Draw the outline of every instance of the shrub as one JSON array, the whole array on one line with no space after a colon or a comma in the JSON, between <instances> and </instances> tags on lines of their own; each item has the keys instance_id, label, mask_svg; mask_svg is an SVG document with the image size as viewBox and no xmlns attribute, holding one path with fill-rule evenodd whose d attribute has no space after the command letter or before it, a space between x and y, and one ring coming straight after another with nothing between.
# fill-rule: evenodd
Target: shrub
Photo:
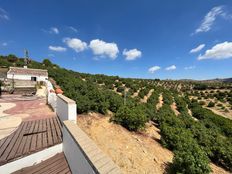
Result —
<instances>
[{"instance_id":1,"label":"shrub","mask_svg":"<svg viewBox=\"0 0 232 174\"><path fill-rule=\"evenodd\" d=\"M200 148L197 144L192 144L192 145L187 148L189 149L184 149L180 151L175 151L174 155L173 164L173 170L176 172L174 173L193 174L207 174L210 172L209 161L206 155Z\"/></svg>"},{"instance_id":2,"label":"shrub","mask_svg":"<svg viewBox=\"0 0 232 174\"><path fill-rule=\"evenodd\" d=\"M135 131L144 127L147 120L147 119L144 112L143 111L140 107L129 108L128 106L123 106L119 108L115 115L112 119L115 123L119 124L128 129L128 130Z\"/></svg>"},{"instance_id":3,"label":"shrub","mask_svg":"<svg viewBox=\"0 0 232 174\"><path fill-rule=\"evenodd\" d=\"M200 106L201 105L205 105L207 103L204 101L199 101Z\"/></svg>"},{"instance_id":4,"label":"shrub","mask_svg":"<svg viewBox=\"0 0 232 174\"><path fill-rule=\"evenodd\" d=\"M210 101L207 106L208 107L214 107L215 105L215 103L211 101Z\"/></svg>"},{"instance_id":5,"label":"shrub","mask_svg":"<svg viewBox=\"0 0 232 174\"><path fill-rule=\"evenodd\" d=\"M121 86L117 88L117 92L121 93L124 92L124 87Z\"/></svg>"}]
</instances>

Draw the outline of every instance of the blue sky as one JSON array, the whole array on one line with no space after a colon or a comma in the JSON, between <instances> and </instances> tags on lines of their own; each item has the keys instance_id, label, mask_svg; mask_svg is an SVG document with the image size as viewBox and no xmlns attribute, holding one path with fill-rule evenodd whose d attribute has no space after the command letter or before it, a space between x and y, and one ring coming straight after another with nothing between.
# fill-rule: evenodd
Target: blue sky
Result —
<instances>
[{"instance_id":1,"label":"blue sky","mask_svg":"<svg viewBox=\"0 0 232 174\"><path fill-rule=\"evenodd\" d=\"M117 75L124 77L175 79L189 78L196 79L204 79L228 77L232 77L232 1L226 0L145 0L119 0L115 1L103 0L84 0L80 1L76 0L42 0L38 1L32 0L0 0L0 54L6 55L12 53L22 57L24 48L29 49L30 57L41 62L45 58L50 58L53 62L58 64L63 67L81 72L92 73L98 73L110 75Z\"/></svg>"}]
</instances>

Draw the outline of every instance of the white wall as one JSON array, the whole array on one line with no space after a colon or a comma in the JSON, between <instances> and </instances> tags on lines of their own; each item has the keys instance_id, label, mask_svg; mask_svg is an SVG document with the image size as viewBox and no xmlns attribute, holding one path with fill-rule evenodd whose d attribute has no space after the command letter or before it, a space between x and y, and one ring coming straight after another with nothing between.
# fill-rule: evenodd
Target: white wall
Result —
<instances>
[{"instance_id":1,"label":"white wall","mask_svg":"<svg viewBox=\"0 0 232 174\"><path fill-rule=\"evenodd\" d=\"M96 173L82 152L80 147L79 147L65 127L63 127L63 150L69 165L72 172L72 173L77 174L94 174Z\"/></svg>"},{"instance_id":2,"label":"white wall","mask_svg":"<svg viewBox=\"0 0 232 174\"><path fill-rule=\"evenodd\" d=\"M55 112L56 112L57 104L57 97L56 93L54 93L52 92L51 94L50 90L54 90L53 86L50 81L46 80L45 83L46 83L47 93L47 98L48 104L52 107Z\"/></svg>"},{"instance_id":3,"label":"white wall","mask_svg":"<svg viewBox=\"0 0 232 174\"><path fill-rule=\"evenodd\" d=\"M54 146L53 146L38 152L32 154L22 158L20 158L14 161L7 163L4 165L0 166L0 173L3 174L10 174L14 172L23 168L32 166L37 164L52 157L58 153L60 153L64 150L62 150L63 144L59 144Z\"/></svg>"},{"instance_id":4,"label":"white wall","mask_svg":"<svg viewBox=\"0 0 232 174\"><path fill-rule=\"evenodd\" d=\"M75 122L76 122L77 113L76 110L76 102L61 94L59 94L58 93L57 98L56 112L61 121L62 122L66 120L71 120Z\"/></svg>"},{"instance_id":5,"label":"white wall","mask_svg":"<svg viewBox=\"0 0 232 174\"><path fill-rule=\"evenodd\" d=\"M46 81L47 78L48 80L48 77L46 76L41 76L27 75L18 75L14 74L16 75L8 74L7 72L7 78L10 79L14 79L12 78L19 80L31 80L31 77L36 77L37 79L37 81Z\"/></svg>"},{"instance_id":6,"label":"white wall","mask_svg":"<svg viewBox=\"0 0 232 174\"><path fill-rule=\"evenodd\" d=\"M93 141L87 135L84 131L79 128L77 124L76 124L71 121L67 120L63 122L63 150L71 170L73 174L96 174L94 173L103 174L121 174L120 168L106 155L101 151Z\"/></svg>"}]
</instances>

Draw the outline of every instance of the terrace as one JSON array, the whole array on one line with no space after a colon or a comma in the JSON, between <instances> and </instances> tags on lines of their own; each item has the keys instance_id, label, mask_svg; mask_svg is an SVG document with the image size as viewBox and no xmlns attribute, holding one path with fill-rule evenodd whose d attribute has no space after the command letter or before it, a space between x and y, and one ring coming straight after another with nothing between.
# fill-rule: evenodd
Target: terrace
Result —
<instances>
[{"instance_id":1,"label":"terrace","mask_svg":"<svg viewBox=\"0 0 232 174\"><path fill-rule=\"evenodd\" d=\"M45 89L47 93L46 97L32 96L28 97L17 95L3 95L0 99L0 173L8 174L13 173L17 174L42 173L83 173L95 173L110 174L121 173L119 167L113 163L113 161L100 150L97 146L76 124L76 102L70 99L61 94L56 95L55 93L51 92L52 85L48 82Z\"/></svg>"}]
</instances>

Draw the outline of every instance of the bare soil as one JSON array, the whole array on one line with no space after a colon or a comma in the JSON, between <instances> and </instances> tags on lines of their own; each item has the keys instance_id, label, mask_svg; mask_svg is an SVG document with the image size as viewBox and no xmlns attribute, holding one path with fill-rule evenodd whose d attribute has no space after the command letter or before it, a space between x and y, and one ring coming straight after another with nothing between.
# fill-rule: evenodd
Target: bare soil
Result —
<instances>
[{"instance_id":1,"label":"bare soil","mask_svg":"<svg viewBox=\"0 0 232 174\"><path fill-rule=\"evenodd\" d=\"M130 132L121 126L109 122L110 117L94 113L91 113L91 115L78 115L77 119L77 123L83 131L84 131L92 138L102 151L108 155L121 169L124 174L161 174L166 173L166 169L172 162L173 157L173 153L169 150L161 146L160 142L160 131L153 122L146 123L146 129L140 133ZM213 164L210 164L214 174L228 174L230 173L221 168Z\"/></svg>"},{"instance_id":2,"label":"bare soil","mask_svg":"<svg viewBox=\"0 0 232 174\"><path fill-rule=\"evenodd\" d=\"M156 109L159 110L163 105L163 98L162 94L160 94L159 99L159 101L157 105L156 104Z\"/></svg>"},{"instance_id":3,"label":"bare soil","mask_svg":"<svg viewBox=\"0 0 232 174\"><path fill-rule=\"evenodd\" d=\"M174 102L170 105L171 107L171 108L174 112L177 117L179 114L180 114L178 110L177 109L176 103Z\"/></svg>"},{"instance_id":4,"label":"bare soil","mask_svg":"<svg viewBox=\"0 0 232 174\"><path fill-rule=\"evenodd\" d=\"M148 93L148 94L144 96L144 98L140 100L142 103L147 103L147 101L152 94L154 90L155 89L151 89Z\"/></svg>"}]
</instances>

